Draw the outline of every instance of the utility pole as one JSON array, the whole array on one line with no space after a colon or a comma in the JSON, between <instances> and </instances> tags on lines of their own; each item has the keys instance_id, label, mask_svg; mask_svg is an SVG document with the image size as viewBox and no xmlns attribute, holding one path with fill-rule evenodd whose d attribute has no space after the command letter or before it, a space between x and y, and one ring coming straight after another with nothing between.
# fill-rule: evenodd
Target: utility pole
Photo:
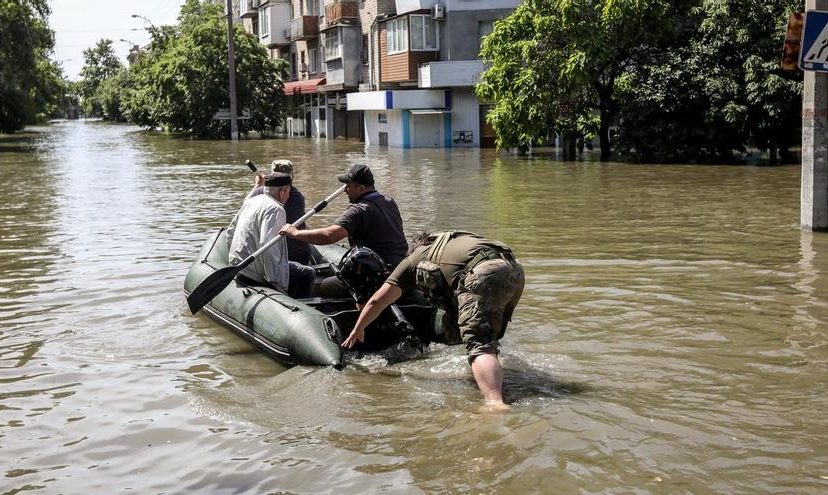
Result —
<instances>
[{"instance_id":1,"label":"utility pole","mask_svg":"<svg viewBox=\"0 0 828 495\"><path fill-rule=\"evenodd\" d=\"M234 38L232 0L226 0L228 32L228 56L229 78L229 96L230 126L231 140L238 140L237 102L236 97L235 57L234 52Z\"/></svg>"},{"instance_id":2,"label":"utility pole","mask_svg":"<svg viewBox=\"0 0 828 495\"><path fill-rule=\"evenodd\" d=\"M803 230L818 231L828 231L828 74L807 69L804 73L804 87L802 107L802 153L801 176L801 226ZM828 0L806 0L806 12L812 10L828 11Z\"/></svg>"}]
</instances>

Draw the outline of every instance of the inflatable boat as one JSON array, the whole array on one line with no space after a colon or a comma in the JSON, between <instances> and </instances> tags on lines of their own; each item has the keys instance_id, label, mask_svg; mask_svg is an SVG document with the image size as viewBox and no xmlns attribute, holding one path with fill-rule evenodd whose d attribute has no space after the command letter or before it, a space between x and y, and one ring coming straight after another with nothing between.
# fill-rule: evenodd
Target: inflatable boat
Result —
<instances>
[{"instance_id":1,"label":"inflatable boat","mask_svg":"<svg viewBox=\"0 0 828 495\"><path fill-rule=\"evenodd\" d=\"M201 309L208 316L234 332L274 359L286 365L303 364L342 367L344 350L339 346L350 332L359 313L352 298L321 298L293 299L285 293L270 287L251 285L235 279L206 305ZM442 312L431 306L421 293L413 291L401 297L397 305L408 325L388 310L366 329L365 343L355 350L359 353L377 352L395 356L395 361L413 357L412 342L416 346L423 346L434 341L445 341L442 335ZM184 284L185 293L189 296L198 285L216 271L228 266L228 246L225 229L210 232L197 257L189 269ZM311 264L316 271L317 285L326 277L334 275L337 266L347 250L343 245L314 246Z\"/></svg>"}]
</instances>

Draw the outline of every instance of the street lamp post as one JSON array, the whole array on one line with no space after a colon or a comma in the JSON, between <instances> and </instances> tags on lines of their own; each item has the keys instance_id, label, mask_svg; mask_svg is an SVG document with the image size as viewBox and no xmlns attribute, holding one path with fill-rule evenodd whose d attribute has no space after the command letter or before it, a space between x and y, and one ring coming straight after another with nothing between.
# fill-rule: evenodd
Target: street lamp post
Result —
<instances>
[{"instance_id":1,"label":"street lamp post","mask_svg":"<svg viewBox=\"0 0 828 495\"><path fill-rule=\"evenodd\" d=\"M156 29L155 25L146 17L138 14L132 14L131 17L133 18L137 18L141 19L147 23L149 24L152 29Z\"/></svg>"},{"instance_id":2,"label":"street lamp post","mask_svg":"<svg viewBox=\"0 0 828 495\"><path fill-rule=\"evenodd\" d=\"M236 97L236 87L234 45L232 0L226 0L227 17L228 45L229 95L230 125L231 140L238 140L237 104Z\"/></svg>"}]
</instances>

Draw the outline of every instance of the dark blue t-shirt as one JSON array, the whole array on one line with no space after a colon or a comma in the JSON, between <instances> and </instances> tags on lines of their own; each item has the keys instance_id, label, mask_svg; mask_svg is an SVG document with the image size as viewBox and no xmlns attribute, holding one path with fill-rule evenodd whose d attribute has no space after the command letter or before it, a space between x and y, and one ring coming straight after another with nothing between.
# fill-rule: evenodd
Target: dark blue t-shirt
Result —
<instances>
[{"instance_id":1,"label":"dark blue t-shirt","mask_svg":"<svg viewBox=\"0 0 828 495\"><path fill-rule=\"evenodd\" d=\"M355 203L350 205L334 223L348 231L350 245L370 248L374 251L388 264L395 266L406 257L408 246L403 230L402 219L397 205L393 199L386 195L375 191L366 194Z\"/></svg>"}]
</instances>

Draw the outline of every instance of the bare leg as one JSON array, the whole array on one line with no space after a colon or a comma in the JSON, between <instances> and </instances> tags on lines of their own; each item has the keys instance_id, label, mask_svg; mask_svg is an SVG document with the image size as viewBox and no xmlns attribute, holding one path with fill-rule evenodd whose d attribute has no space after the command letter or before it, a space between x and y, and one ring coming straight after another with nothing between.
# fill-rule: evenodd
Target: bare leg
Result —
<instances>
[{"instance_id":1,"label":"bare leg","mask_svg":"<svg viewBox=\"0 0 828 495\"><path fill-rule=\"evenodd\" d=\"M487 405L492 406L504 406L502 395L503 372L502 367L496 355L490 354L483 354L476 357L471 365L473 375Z\"/></svg>"}]
</instances>

